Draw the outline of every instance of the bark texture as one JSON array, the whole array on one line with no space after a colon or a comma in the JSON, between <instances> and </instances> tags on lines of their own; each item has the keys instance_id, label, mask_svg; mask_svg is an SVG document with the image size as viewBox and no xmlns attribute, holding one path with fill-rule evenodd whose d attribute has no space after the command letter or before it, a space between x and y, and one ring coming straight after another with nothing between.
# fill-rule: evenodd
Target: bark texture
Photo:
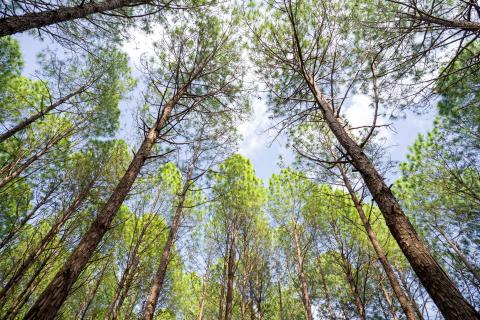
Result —
<instances>
[{"instance_id":1,"label":"bark texture","mask_svg":"<svg viewBox=\"0 0 480 320\"><path fill-rule=\"evenodd\" d=\"M161 130L166 123L172 110L186 90L186 85L180 89L164 107L163 111L152 128L147 133L141 145L130 164L126 172L107 201L95 220L65 263L25 316L24 319L53 319L67 297L71 288L92 255L105 234L111 226L111 223L134 183L142 167L149 156L152 148Z\"/></svg>"},{"instance_id":2,"label":"bark texture","mask_svg":"<svg viewBox=\"0 0 480 320\"><path fill-rule=\"evenodd\" d=\"M81 5L69 7L61 7L57 9L34 13L30 13L19 16L14 16L2 19L0 19L0 37L3 36L10 35L35 28L43 27L58 23L87 17L92 14L104 12L120 8L126 6L136 6L149 3L152 0L107 0L100 2L88 2Z\"/></svg>"},{"instance_id":3,"label":"bark texture","mask_svg":"<svg viewBox=\"0 0 480 320\"><path fill-rule=\"evenodd\" d=\"M372 196L382 213L390 231L423 285L443 315L448 320L462 319L467 320L480 319L480 315L474 308L462 295L419 237L400 206L397 200L372 162L365 154L357 142L349 135L340 118L336 116L330 104L323 96L312 75L303 69L302 74L312 93L328 126L348 155L353 165L361 174Z\"/></svg>"},{"instance_id":4,"label":"bark texture","mask_svg":"<svg viewBox=\"0 0 480 320\"><path fill-rule=\"evenodd\" d=\"M415 320L415 311L408 301L408 299L403 291L399 282L388 260L385 252L378 240L368 220L361 204L355 193L355 192L343 168L339 167L344 184L348 191L361 220L370 241L385 272L392 288L408 320Z\"/></svg>"},{"instance_id":5,"label":"bark texture","mask_svg":"<svg viewBox=\"0 0 480 320\"><path fill-rule=\"evenodd\" d=\"M183 208L184 202L191 182L190 180L193 168L190 168L186 178L186 180L179 198L179 202L176 208L171 227L170 228L167 240L162 253L161 260L151 286L145 305L143 317L144 320L152 320L153 318L159 294L163 286L167 269L171 254L177 235L178 230L181 224Z\"/></svg>"}]
</instances>

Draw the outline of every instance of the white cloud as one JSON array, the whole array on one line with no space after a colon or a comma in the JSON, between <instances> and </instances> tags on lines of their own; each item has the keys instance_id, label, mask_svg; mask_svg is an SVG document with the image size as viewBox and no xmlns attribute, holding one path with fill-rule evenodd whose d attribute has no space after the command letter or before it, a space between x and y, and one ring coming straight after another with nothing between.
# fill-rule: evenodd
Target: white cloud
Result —
<instances>
[{"instance_id":1,"label":"white cloud","mask_svg":"<svg viewBox=\"0 0 480 320\"><path fill-rule=\"evenodd\" d=\"M260 99L256 99L253 104L253 115L249 120L241 124L238 129L243 138L239 148L238 152L248 157L253 157L258 150L266 148L269 142L268 134L264 132L268 125L269 120L268 117L268 109L264 101Z\"/></svg>"},{"instance_id":2,"label":"white cloud","mask_svg":"<svg viewBox=\"0 0 480 320\"><path fill-rule=\"evenodd\" d=\"M352 96L350 103L344 114L344 116L351 126L352 127L369 126L372 124L374 116L374 109L371 105L372 101L368 95L362 94L356 94ZM391 131L384 127L377 128L378 137L386 139L389 144L393 138ZM384 118L379 117L377 121L377 125L381 125L387 123Z\"/></svg>"}]
</instances>

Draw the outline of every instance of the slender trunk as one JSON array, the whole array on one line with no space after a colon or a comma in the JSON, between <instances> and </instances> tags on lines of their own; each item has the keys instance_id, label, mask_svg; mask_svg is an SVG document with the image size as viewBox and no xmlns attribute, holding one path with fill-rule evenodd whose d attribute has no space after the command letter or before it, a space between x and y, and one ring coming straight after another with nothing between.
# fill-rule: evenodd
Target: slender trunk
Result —
<instances>
[{"instance_id":1,"label":"slender trunk","mask_svg":"<svg viewBox=\"0 0 480 320\"><path fill-rule=\"evenodd\" d=\"M140 245L145 234L150 224L150 220L144 224L137 239L136 238L135 245L130 250L128 255L127 264L115 291L114 296L112 300L107 309L107 311L104 316L104 320L110 319L112 313L115 307L115 305L129 278L131 272L135 269L139 262L139 258L137 257L137 253Z\"/></svg>"},{"instance_id":2,"label":"slender trunk","mask_svg":"<svg viewBox=\"0 0 480 320\"><path fill-rule=\"evenodd\" d=\"M296 250L296 256L298 273L301 286L302 300L304 307L304 311L306 320L313 320L313 317L311 309L311 304L306 277L304 270L304 263L302 254L300 246L300 241L298 235L297 230L293 230Z\"/></svg>"},{"instance_id":3,"label":"slender trunk","mask_svg":"<svg viewBox=\"0 0 480 320\"><path fill-rule=\"evenodd\" d=\"M332 307L330 295L328 287L326 281L325 272L321 263L320 259L318 259L318 267L320 274L323 288L325 293L325 297L327 305L327 308L330 320L335 320L336 318Z\"/></svg>"},{"instance_id":4,"label":"slender trunk","mask_svg":"<svg viewBox=\"0 0 480 320\"><path fill-rule=\"evenodd\" d=\"M222 274L222 281L221 285L219 301L219 305L218 320L221 320L223 316L223 313L225 290L226 285L225 285L227 274L227 261L228 249L228 245L226 245L226 251L224 256L224 260Z\"/></svg>"},{"instance_id":5,"label":"slender trunk","mask_svg":"<svg viewBox=\"0 0 480 320\"><path fill-rule=\"evenodd\" d=\"M8 245L18 232L25 226L28 221L30 221L39 209L47 203L51 196L58 187L60 185L56 185L56 186L48 190L44 196L32 209L28 214L24 216L20 223L16 224L0 242L0 252L4 247Z\"/></svg>"},{"instance_id":6,"label":"slender trunk","mask_svg":"<svg viewBox=\"0 0 480 320\"><path fill-rule=\"evenodd\" d=\"M384 250L377 238L369 222L363 209L362 205L357 197L349 179L341 166L338 167L341 173L344 184L348 191L361 220L370 241L385 272L392 288L408 320L415 320L415 312L404 293L398 280L388 260Z\"/></svg>"},{"instance_id":7,"label":"slender trunk","mask_svg":"<svg viewBox=\"0 0 480 320\"><path fill-rule=\"evenodd\" d=\"M458 257L470 272L479 284L480 284L480 274L478 270L475 266L471 264L467 257L464 254L459 248L457 244L451 239L441 227L434 226L434 228L438 233L442 235L442 236L457 255Z\"/></svg>"},{"instance_id":8,"label":"slender trunk","mask_svg":"<svg viewBox=\"0 0 480 320\"><path fill-rule=\"evenodd\" d=\"M197 318L197 320L203 320L206 296L208 288L208 284L210 271L210 267L211 261L209 257L208 261L205 274L203 280L201 298L199 306L199 312Z\"/></svg>"},{"instance_id":9,"label":"slender trunk","mask_svg":"<svg viewBox=\"0 0 480 320\"><path fill-rule=\"evenodd\" d=\"M8 320L15 319L18 313L28 301L30 297L40 283L42 279L41 274L46 274L49 270L51 266L48 266L48 263L55 260L58 256L59 252L52 251L45 257L41 263L35 270L27 283L22 291L17 297L14 304L7 310L2 320Z\"/></svg>"},{"instance_id":10,"label":"slender trunk","mask_svg":"<svg viewBox=\"0 0 480 320\"><path fill-rule=\"evenodd\" d=\"M55 236L67 220L75 213L89 193L95 181L91 181L84 189L80 191L78 195L70 205L60 216L51 227L47 233L40 241L28 256L23 261L14 274L5 285L0 292L0 300L6 301L5 298L8 293L23 276L27 272L30 267L40 255Z\"/></svg>"},{"instance_id":11,"label":"slender trunk","mask_svg":"<svg viewBox=\"0 0 480 320\"><path fill-rule=\"evenodd\" d=\"M231 239L228 257L227 270L227 280L226 291L225 312L225 320L231 320L233 312L233 290L235 271L236 242L237 233L234 224L231 228L231 235L230 239Z\"/></svg>"},{"instance_id":12,"label":"slender trunk","mask_svg":"<svg viewBox=\"0 0 480 320\"><path fill-rule=\"evenodd\" d=\"M446 320L453 320L460 319L467 320L480 319L480 315L463 297L451 280L431 254L428 249L419 237L390 189L372 162L365 154L359 144L353 140L338 117L329 102L324 98L315 82L314 77L303 68L302 73L322 113L324 119L331 130L350 158L353 165L361 174L373 198L379 207L390 231L415 272Z\"/></svg>"},{"instance_id":13,"label":"slender trunk","mask_svg":"<svg viewBox=\"0 0 480 320\"><path fill-rule=\"evenodd\" d=\"M75 132L74 128L71 128L64 133L59 135L49 141L46 146L28 159L16 169L14 168L15 166L8 165L1 169L2 173L7 172L6 176L0 179L0 188L2 188L7 184L17 177L26 169L32 164L39 159L44 155L50 151L50 149L63 139L69 136Z\"/></svg>"},{"instance_id":14,"label":"slender trunk","mask_svg":"<svg viewBox=\"0 0 480 320\"><path fill-rule=\"evenodd\" d=\"M454 19L446 19L434 16L429 14L425 12L416 11L416 14L412 14L408 13L406 16L420 22L424 22L428 24L435 24L439 26L443 27L447 29L455 29L477 33L480 32L480 23L473 21Z\"/></svg>"},{"instance_id":15,"label":"slender trunk","mask_svg":"<svg viewBox=\"0 0 480 320\"><path fill-rule=\"evenodd\" d=\"M133 263L132 267L126 278L124 289L121 293L120 297L119 298L115 309L113 313L113 319L116 320L118 319L122 309L124 301L125 301L130 290L130 289L135 277L136 271L140 262L140 260L138 256L136 256Z\"/></svg>"},{"instance_id":16,"label":"slender trunk","mask_svg":"<svg viewBox=\"0 0 480 320\"><path fill-rule=\"evenodd\" d=\"M279 304L280 320L284 320L284 314L283 307L282 294L281 285L280 281L277 281L278 292L279 298Z\"/></svg>"},{"instance_id":17,"label":"slender trunk","mask_svg":"<svg viewBox=\"0 0 480 320\"><path fill-rule=\"evenodd\" d=\"M105 264L101 271L100 275L99 275L94 287L93 288L89 294L87 300L82 306L80 310L80 320L84 320L92 302L93 302L95 296L99 288L106 270L109 265L109 263ZM96 318L92 314L91 319Z\"/></svg>"},{"instance_id":18,"label":"slender trunk","mask_svg":"<svg viewBox=\"0 0 480 320\"><path fill-rule=\"evenodd\" d=\"M343 252L341 252L341 257L343 265L343 268L348 281L355 307L356 307L358 315L359 315L360 319L365 320L366 320L365 311L361 300L358 291L357 283L355 281L352 272L351 264L345 256Z\"/></svg>"},{"instance_id":19,"label":"slender trunk","mask_svg":"<svg viewBox=\"0 0 480 320\"><path fill-rule=\"evenodd\" d=\"M152 283L149 294L146 301L143 317L144 320L149 320L153 319L154 314L159 294L163 286L164 281L172 249L176 239L178 230L181 224L184 202L191 183L190 179L191 179L195 162L195 154L194 156L194 160L189 168L182 191L179 198L179 202L176 208L171 227L170 228L166 244L165 244L157 271Z\"/></svg>"},{"instance_id":20,"label":"slender trunk","mask_svg":"<svg viewBox=\"0 0 480 320\"><path fill-rule=\"evenodd\" d=\"M187 86L185 84L172 98L165 106L161 115L157 120L155 124L148 132L124 175L116 187L112 194L83 238L62 267L25 316L24 319L36 319L40 320L53 318L56 314L67 297L72 286L93 254L96 248L109 228L121 205L129 192L139 173L142 167L149 156L152 148L162 129L166 123L172 110L186 90Z\"/></svg>"},{"instance_id":21,"label":"slender trunk","mask_svg":"<svg viewBox=\"0 0 480 320\"><path fill-rule=\"evenodd\" d=\"M61 7L57 9L33 13L28 13L20 16L16 16L0 19L0 37L3 36L10 35L35 28L39 28L62 22L69 21L81 18L84 18L92 14L109 11L127 6L131 7L148 3L152 0L106 0L102 2L91 2L83 3L80 5L68 7Z\"/></svg>"},{"instance_id":22,"label":"slender trunk","mask_svg":"<svg viewBox=\"0 0 480 320\"><path fill-rule=\"evenodd\" d=\"M61 98L44 109L27 118L2 134L0 134L0 143L4 141L12 136L18 132L23 130L37 120L41 118L59 106L66 102L71 98L83 92L89 85L84 85L67 95Z\"/></svg>"},{"instance_id":23,"label":"slender trunk","mask_svg":"<svg viewBox=\"0 0 480 320\"><path fill-rule=\"evenodd\" d=\"M244 320L248 320L246 319L247 313L247 299L245 289L246 291L245 285L246 287L246 283L243 280L240 291L241 295L241 319Z\"/></svg>"},{"instance_id":24,"label":"slender trunk","mask_svg":"<svg viewBox=\"0 0 480 320\"><path fill-rule=\"evenodd\" d=\"M385 298L389 306L390 311L392 315L393 320L398 320L393 302L390 295L385 287L381 281L380 280L380 285ZM414 317L413 319L415 319Z\"/></svg>"},{"instance_id":25,"label":"slender trunk","mask_svg":"<svg viewBox=\"0 0 480 320\"><path fill-rule=\"evenodd\" d=\"M249 290L250 300L249 304L250 318L251 320L255 320L256 319L254 307L254 293L253 286L251 280L249 282Z\"/></svg>"},{"instance_id":26,"label":"slender trunk","mask_svg":"<svg viewBox=\"0 0 480 320\"><path fill-rule=\"evenodd\" d=\"M408 298L410 303L413 307L417 316L418 319L423 320L424 318L412 294L405 278L403 275L403 273L397 270L398 275L404 289L404 291L406 294Z\"/></svg>"}]
</instances>

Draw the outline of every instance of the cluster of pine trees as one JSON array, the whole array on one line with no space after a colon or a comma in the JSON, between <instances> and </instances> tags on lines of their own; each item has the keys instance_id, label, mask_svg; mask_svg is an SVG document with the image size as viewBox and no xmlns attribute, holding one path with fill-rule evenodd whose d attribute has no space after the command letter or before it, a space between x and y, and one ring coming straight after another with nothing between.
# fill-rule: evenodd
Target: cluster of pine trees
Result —
<instances>
[{"instance_id":1,"label":"cluster of pine trees","mask_svg":"<svg viewBox=\"0 0 480 320\"><path fill-rule=\"evenodd\" d=\"M480 66L480 6L477 1L423 0L274 0L245 2L206 0L18 0L0 2L0 319L225 319L259 320L322 319L480 319ZM256 96L268 103L272 132L285 138L295 160L265 181L258 178L250 160L236 153L239 137L238 126L250 116ZM415 140L394 184L387 183L397 164L390 162L382 133L399 117L411 120L422 112L436 112L433 129ZM24 31L52 46L40 54L36 76L25 75L23 58L16 35ZM151 51L134 70L122 48L132 35L143 32L152 38ZM358 93L368 97L373 114L372 122L356 128L345 119L345 113ZM127 104L138 116L119 128Z\"/></svg>"}]
</instances>

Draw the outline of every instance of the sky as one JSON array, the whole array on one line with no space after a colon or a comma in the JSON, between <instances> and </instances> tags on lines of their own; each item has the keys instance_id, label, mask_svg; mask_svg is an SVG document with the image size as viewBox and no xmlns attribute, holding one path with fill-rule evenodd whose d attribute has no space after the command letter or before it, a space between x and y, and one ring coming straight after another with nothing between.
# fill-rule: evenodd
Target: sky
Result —
<instances>
[{"instance_id":1,"label":"sky","mask_svg":"<svg viewBox=\"0 0 480 320\"><path fill-rule=\"evenodd\" d=\"M253 113L249 120L241 124L238 129L243 138L240 143L238 152L251 159L258 177L267 182L272 173L280 172L279 157L282 156L284 166L294 159L293 153L285 147L285 137L281 136L274 140L274 133L266 131L270 124L268 108L265 100L257 98L252 102ZM403 119L396 120L393 124L392 130L382 129L381 136L385 138L387 147L386 154L392 160L398 162L405 160L408 152L408 147L412 145L419 133L425 133L431 129L435 114L432 112L421 115L410 113ZM19 41L25 64L23 72L25 76L34 76L35 70L38 66L36 63L37 55L47 48L50 44L46 42L42 42L25 33L15 36ZM369 97L362 94L357 94L352 97L350 105L346 106L345 117L352 126L360 126L370 124L373 117L373 110L369 105ZM152 43L156 38L139 33L127 43L123 45L123 49L129 56L131 66L135 76L138 76L139 62L142 55L152 52ZM136 128L134 120L136 116L136 109L139 105L138 101L132 99L121 104L121 125L118 137L128 139ZM398 171L390 173L387 179L391 183L398 175Z\"/></svg>"}]
</instances>

